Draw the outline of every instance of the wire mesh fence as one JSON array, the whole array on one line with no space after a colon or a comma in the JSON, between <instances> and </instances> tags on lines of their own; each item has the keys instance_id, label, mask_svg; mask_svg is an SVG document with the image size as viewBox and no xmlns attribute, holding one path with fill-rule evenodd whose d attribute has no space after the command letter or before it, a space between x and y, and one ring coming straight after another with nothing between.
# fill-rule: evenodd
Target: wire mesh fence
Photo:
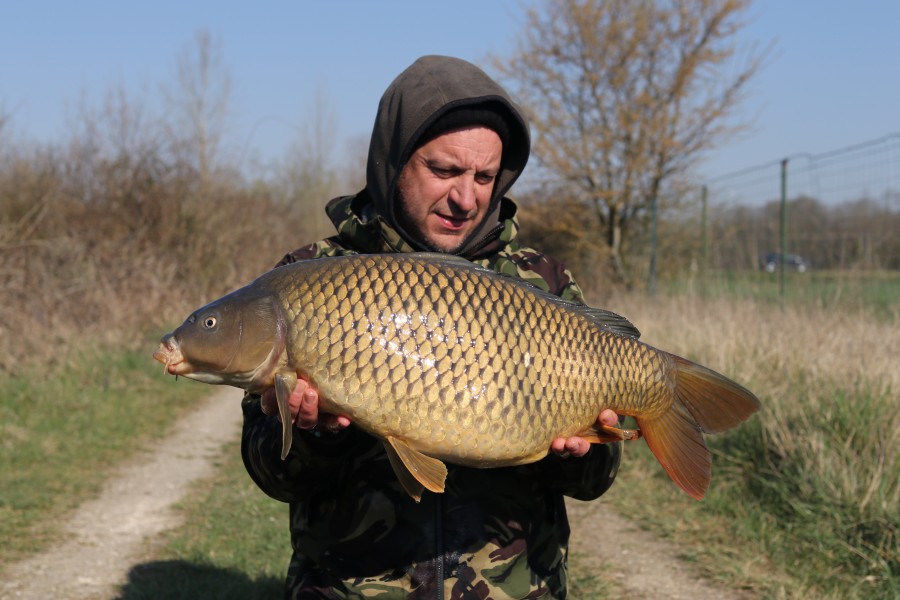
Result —
<instances>
[{"instance_id":1,"label":"wire mesh fence","mask_svg":"<svg viewBox=\"0 0 900 600\"><path fill-rule=\"evenodd\" d=\"M879 312L900 318L900 132L873 140L820 154L797 154L693 184L688 190L663 201L666 216L660 217L658 240L648 225L635 240L635 276L652 294L659 278L668 287L718 294L723 293L777 300L804 299L821 305L844 304L873 307Z\"/></svg>"},{"instance_id":2,"label":"wire mesh fence","mask_svg":"<svg viewBox=\"0 0 900 600\"><path fill-rule=\"evenodd\" d=\"M789 270L832 269L900 269L900 134L891 134L875 140L820 154L800 154L714 178L704 185L708 230L703 233L707 238L709 267L734 269L747 268L780 269L782 264Z\"/></svg>"}]
</instances>

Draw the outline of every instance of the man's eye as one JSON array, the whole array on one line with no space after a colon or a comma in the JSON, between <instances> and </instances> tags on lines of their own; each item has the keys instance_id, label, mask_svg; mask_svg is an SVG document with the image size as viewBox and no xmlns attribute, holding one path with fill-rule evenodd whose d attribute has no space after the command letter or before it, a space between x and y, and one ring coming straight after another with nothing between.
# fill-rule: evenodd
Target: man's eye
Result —
<instances>
[{"instance_id":1,"label":"man's eye","mask_svg":"<svg viewBox=\"0 0 900 600\"><path fill-rule=\"evenodd\" d=\"M447 178L451 177L455 175L455 171L453 169L437 167L435 166L429 167L433 173L437 176L443 178Z\"/></svg>"},{"instance_id":2,"label":"man's eye","mask_svg":"<svg viewBox=\"0 0 900 600\"><path fill-rule=\"evenodd\" d=\"M475 179L479 184L488 184L492 183L495 179L495 175L483 174L476 174Z\"/></svg>"}]
</instances>

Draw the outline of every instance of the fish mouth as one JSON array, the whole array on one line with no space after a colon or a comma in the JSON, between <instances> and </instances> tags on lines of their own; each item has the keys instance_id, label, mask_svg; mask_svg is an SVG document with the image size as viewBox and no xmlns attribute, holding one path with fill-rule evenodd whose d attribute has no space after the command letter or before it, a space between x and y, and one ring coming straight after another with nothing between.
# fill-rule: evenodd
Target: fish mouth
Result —
<instances>
[{"instance_id":1,"label":"fish mouth","mask_svg":"<svg viewBox=\"0 0 900 600\"><path fill-rule=\"evenodd\" d=\"M183 360L178 362L172 363L166 363L164 368L167 373L171 375L183 375L189 372L184 361Z\"/></svg>"},{"instance_id":2,"label":"fish mouth","mask_svg":"<svg viewBox=\"0 0 900 600\"><path fill-rule=\"evenodd\" d=\"M182 353L174 337L169 334L163 338L158 348L153 354L153 358L164 365L164 372L173 375L180 375L185 374L189 370Z\"/></svg>"}]
</instances>

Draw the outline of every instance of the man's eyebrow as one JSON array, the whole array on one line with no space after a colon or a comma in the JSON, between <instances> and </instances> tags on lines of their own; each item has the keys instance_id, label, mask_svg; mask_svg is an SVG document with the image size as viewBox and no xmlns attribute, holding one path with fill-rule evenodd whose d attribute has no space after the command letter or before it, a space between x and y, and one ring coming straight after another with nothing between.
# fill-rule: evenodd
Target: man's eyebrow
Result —
<instances>
[{"instance_id":1,"label":"man's eyebrow","mask_svg":"<svg viewBox=\"0 0 900 600\"><path fill-rule=\"evenodd\" d=\"M425 161L426 166L432 169L450 171L465 170L460 167L451 161L444 160L437 158L426 158Z\"/></svg>"},{"instance_id":2,"label":"man's eyebrow","mask_svg":"<svg viewBox=\"0 0 900 600\"><path fill-rule=\"evenodd\" d=\"M451 160L436 158L427 158L427 157L422 160L428 168L447 171L464 171L469 170L464 167L458 165ZM476 173L481 174L485 174L495 176L500 172L501 168L499 167L487 167L485 168L476 170Z\"/></svg>"}]
</instances>

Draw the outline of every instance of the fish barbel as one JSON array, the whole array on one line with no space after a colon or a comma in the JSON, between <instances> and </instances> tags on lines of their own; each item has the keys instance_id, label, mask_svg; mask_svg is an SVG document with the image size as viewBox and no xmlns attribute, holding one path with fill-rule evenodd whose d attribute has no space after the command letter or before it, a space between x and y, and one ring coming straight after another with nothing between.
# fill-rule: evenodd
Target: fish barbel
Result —
<instances>
[{"instance_id":1,"label":"fish barbel","mask_svg":"<svg viewBox=\"0 0 900 600\"><path fill-rule=\"evenodd\" d=\"M734 427L760 408L757 398L742 386L711 370L638 341L639 333L630 322L614 313L564 301L529 284L456 257L439 254L384 254L346 256L302 261L274 269L248 285L195 311L173 332L164 336L154 356L170 373L209 383L233 385L255 393L275 387L283 429L282 459L291 447L292 428L288 400L299 375L318 390L320 410L345 415L356 425L382 440L395 471L407 492L417 500L425 489L442 493L447 462L482 468L532 463L546 456L554 438L580 435L592 443L630 437L626 432L596 424L603 408L634 417L644 439L674 482L695 499L703 498L710 481L711 459L702 435Z\"/></svg>"}]
</instances>

